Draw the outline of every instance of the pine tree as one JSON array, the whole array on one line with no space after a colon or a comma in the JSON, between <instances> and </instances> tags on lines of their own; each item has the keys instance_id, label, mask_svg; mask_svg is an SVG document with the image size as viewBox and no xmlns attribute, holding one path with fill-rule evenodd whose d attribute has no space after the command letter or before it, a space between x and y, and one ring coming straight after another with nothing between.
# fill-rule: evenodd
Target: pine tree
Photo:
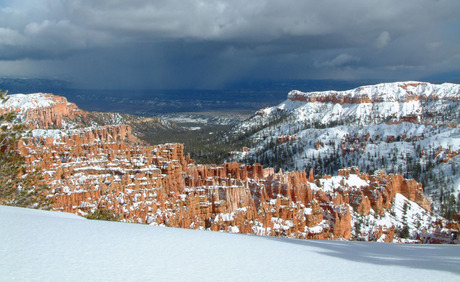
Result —
<instances>
[{"instance_id":1,"label":"pine tree","mask_svg":"<svg viewBox=\"0 0 460 282\"><path fill-rule=\"evenodd\" d=\"M28 171L24 157L18 151L18 144L27 134L27 127L23 124L15 123L16 118L16 114L11 111L0 114L0 204L27 207L49 208L51 201L46 196L46 186L39 184L41 172L37 170ZM6 95L7 91L0 91L0 103L6 102L8 98Z\"/></svg>"}]
</instances>

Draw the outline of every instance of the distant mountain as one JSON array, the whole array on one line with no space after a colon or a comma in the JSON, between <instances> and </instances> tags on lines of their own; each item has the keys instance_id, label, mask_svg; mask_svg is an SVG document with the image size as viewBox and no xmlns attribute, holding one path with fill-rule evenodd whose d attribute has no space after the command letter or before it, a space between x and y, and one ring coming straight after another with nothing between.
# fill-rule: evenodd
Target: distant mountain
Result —
<instances>
[{"instance_id":1,"label":"distant mountain","mask_svg":"<svg viewBox=\"0 0 460 282\"><path fill-rule=\"evenodd\" d=\"M302 92L295 90L290 92L287 99L277 106L261 109L251 118L234 128L233 133L228 135L241 140L250 145L250 149L243 152L234 152L231 160L249 163L258 162L268 166L290 170L308 170L313 169L315 174L335 174L341 168L347 166L358 166L361 171L369 173L382 169L392 173L400 173L409 178L413 178L423 183L426 193L434 202L434 208L452 214L452 208L459 209L460 193L460 130L458 126L460 122L460 85L448 83L438 85L422 82L395 82L360 87L343 91Z\"/></svg>"},{"instance_id":2,"label":"distant mountain","mask_svg":"<svg viewBox=\"0 0 460 282\"><path fill-rule=\"evenodd\" d=\"M57 93L64 89L68 89L70 84L69 82L61 80L51 79L25 78L0 78L0 89L7 90L11 93L31 93L44 91L45 92L53 92Z\"/></svg>"}]
</instances>

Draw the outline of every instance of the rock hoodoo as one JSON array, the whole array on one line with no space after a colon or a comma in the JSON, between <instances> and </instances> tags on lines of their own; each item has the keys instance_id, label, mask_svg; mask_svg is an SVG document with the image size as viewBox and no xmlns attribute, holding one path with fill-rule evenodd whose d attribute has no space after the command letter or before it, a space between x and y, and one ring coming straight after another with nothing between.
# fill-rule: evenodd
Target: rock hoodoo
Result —
<instances>
[{"instance_id":1,"label":"rock hoodoo","mask_svg":"<svg viewBox=\"0 0 460 282\"><path fill-rule=\"evenodd\" d=\"M362 173L355 167L340 170L337 176L315 177L313 170L306 172L277 172L259 164L247 165L235 162L218 165L199 165L184 156L183 144L145 145L132 135L130 126L114 125L65 129L65 123L78 115L78 120L86 114L64 99L44 95L46 99L54 101L47 104L42 101L37 103L45 106L16 112L24 114L34 127L45 128L34 130L32 137L19 144L18 149L25 158L30 169L42 168L44 181L49 188L49 196L55 199L54 209L84 215L99 209L106 209L121 216L123 221L185 228L204 229L252 234L315 239L359 239L392 242L396 237L391 220L378 220L387 217L392 213L400 213L398 203L405 201L415 208L419 208L426 218L417 229L421 236L428 234L437 218L429 216L430 206L420 184L413 180L406 180L400 175L394 175L379 171L372 175ZM370 220L367 228L359 228L360 220ZM45 129L52 125L62 129Z\"/></svg>"}]
</instances>

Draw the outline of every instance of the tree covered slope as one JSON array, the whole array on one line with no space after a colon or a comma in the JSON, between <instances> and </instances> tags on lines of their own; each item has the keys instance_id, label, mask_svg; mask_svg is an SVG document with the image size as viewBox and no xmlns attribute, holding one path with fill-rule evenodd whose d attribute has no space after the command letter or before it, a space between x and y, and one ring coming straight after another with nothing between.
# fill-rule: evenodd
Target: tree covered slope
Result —
<instances>
[{"instance_id":1,"label":"tree covered slope","mask_svg":"<svg viewBox=\"0 0 460 282\"><path fill-rule=\"evenodd\" d=\"M234 152L231 159L248 163L257 162L277 168L292 170L314 170L315 174L335 174L341 167L358 166L362 172L372 173L380 168L392 173L401 173L406 177L415 179L423 183L426 194L433 200L435 209L452 214L451 207L457 205L460 188L460 130L458 126L460 119L460 85L448 83L438 85L421 82L396 82L365 86L345 91L302 92L295 90L290 92L287 100L276 106L259 110L253 117L234 128L233 133L228 134L226 138L241 140L251 148L242 152Z\"/></svg>"}]
</instances>

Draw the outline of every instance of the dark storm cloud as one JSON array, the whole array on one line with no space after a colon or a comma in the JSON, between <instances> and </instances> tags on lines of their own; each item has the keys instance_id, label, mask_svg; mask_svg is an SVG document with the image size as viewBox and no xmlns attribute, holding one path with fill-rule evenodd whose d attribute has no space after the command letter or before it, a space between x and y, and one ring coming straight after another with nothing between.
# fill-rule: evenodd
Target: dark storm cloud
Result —
<instances>
[{"instance_id":1,"label":"dark storm cloud","mask_svg":"<svg viewBox=\"0 0 460 282\"><path fill-rule=\"evenodd\" d=\"M267 1L198 1L170 0L166 1L84 0L39 0L17 1L0 1L0 71L2 75L47 76L74 80L80 87L158 87L220 87L229 82L256 79L340 78L345 79L379 78L390 79L416 79L438 73L458 72L460 68L459 16L460 0L417 0L397 1L357 0L343 1L339 0L309 1L299 0Z\"/></svg>"}]
</instances>

